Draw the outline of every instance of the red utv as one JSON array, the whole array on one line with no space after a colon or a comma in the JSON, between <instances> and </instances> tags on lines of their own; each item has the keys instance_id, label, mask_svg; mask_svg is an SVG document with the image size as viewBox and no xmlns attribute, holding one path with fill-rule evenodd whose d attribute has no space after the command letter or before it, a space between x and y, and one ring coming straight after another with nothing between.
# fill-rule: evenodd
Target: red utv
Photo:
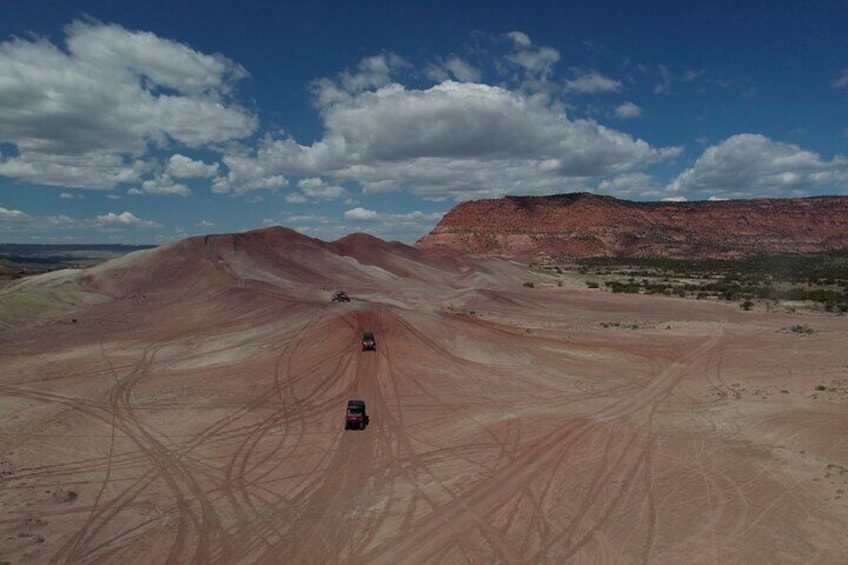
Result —
<instances>
[{"instance_id":1,"label":"red utv","mask_svg":"<svg viewBox=\"0 0 848 565\"><path fill-rule=\"evenodd\" d=\"M362 351L372 351L376 350L376 342L374 336L372 332L364 332L362 339Z\"/></svg>"},{"instance_id":2,"label":"red utv","mask_svg":"<svg viewBox=\"0 0 848 565\"><path fill-rule=\"evenodd\" d=\"M362 400L349 400L348 402L345 420L345 430L349 430L354 429L359 430L363 430L368 426L369 418L366 412L365 402Z\"/></svg>"}]
</instances>

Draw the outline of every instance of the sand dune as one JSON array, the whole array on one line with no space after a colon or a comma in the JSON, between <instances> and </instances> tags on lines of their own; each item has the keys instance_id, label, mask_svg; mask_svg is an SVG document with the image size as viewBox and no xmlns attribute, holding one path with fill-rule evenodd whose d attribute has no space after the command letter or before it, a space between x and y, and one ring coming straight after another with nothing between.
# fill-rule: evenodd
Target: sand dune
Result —
<instances>
[{"instance_id":1,"label":"sand dune","mask_svg":"<svg viewBox=\"0 0 848 565\"><path fill-rule=\"evenodd\" d=\"M92 268L25 279L0 291L0 536L0 562L51 563L847 563L848 559L848 349L845 317L740 311L736 304L602 293L567 284L561 287L515 263L422 251L360 234L329 243L278 228L240 234L199 237L136 253ZM366 399L372 422L366 431L343 431L344 408L348 398ZM362 352L358 341L363 330L376 333L377 351ZM332 303L329 298L338 287L349 291L351 303ZM532 275L537 288L521 286Z\"/></svg>"}]
</instances>

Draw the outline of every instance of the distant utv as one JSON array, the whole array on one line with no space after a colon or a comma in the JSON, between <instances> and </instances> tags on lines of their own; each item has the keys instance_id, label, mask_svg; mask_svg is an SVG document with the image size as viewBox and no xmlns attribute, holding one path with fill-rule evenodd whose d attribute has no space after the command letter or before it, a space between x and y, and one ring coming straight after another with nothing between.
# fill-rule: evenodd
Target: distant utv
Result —
<instances>
[{"instance_id":1,"label":"distant utv","mask_svg":"<svg viewBox=\"0 0 848 565\"><path fill-rule=\"evenodd\" d=\"M350 299L346 292L342 290L337 290L333 295L331 300L334 302L350 302Z\"/></svg>"}]
</instances>

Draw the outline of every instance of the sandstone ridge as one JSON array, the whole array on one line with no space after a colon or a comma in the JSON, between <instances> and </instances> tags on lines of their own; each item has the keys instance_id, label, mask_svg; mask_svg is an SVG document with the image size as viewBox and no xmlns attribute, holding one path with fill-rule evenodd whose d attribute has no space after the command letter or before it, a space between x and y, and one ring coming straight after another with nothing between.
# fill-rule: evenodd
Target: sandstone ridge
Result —
<instances>
[{"instance_id":1,"label":"sandstone ridge","mask_svg":"<svg viewBox=\"0 0 848 565\"><path fill-rule=\"evenodd\" d=\"M451 209L432 231L415 244L420 249L451 249L467 253L512 257L526 257L538 254L579 258L585 257L620 256L684 258L732 258L764 253L810 253L848 248L848 196L822 196L809 198L671 202L635 202L587 193L571 193L538 197L528 196L464 202Z\"/></svg>"}]
</instances>

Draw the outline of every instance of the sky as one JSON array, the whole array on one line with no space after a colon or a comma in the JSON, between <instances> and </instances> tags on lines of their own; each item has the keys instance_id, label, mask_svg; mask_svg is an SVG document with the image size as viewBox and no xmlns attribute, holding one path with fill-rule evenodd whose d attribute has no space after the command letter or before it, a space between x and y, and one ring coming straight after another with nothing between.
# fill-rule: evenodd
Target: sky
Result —
<instances>
[{"instance_id":1,"label":"sky","mask_svg":"<svg viewBox=\"0 0 848 565\"><path fill-rule=\"evenodd\" d=\"M379 2L259 0L149 1L1 0L0 5L0 243L159 243L202 234L239 232L278 224L329 242L356 231L411 244L431 230L448 210L462 201L517 195L544 195L584 191L635 201L777 198L848 194L848 8L844 0L669 2L455 1Z\"/></svg>"}]
</instances>

